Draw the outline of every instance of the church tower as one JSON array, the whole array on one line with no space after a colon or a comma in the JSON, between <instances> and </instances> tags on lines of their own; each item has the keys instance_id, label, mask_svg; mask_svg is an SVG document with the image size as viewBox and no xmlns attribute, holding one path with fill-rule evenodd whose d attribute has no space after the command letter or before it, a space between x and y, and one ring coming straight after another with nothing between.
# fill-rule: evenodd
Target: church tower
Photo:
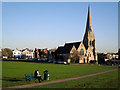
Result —
<instances>
[{"instance_id":1,"label":"church tower","mask_svg":"<svg viewBox=\"0 0 120 90\"><path fill-rule=\"evenodd\" d=\"M97 60L97 56L96 47L96 42L94 34L92 27L91 18L90 5L88 7L88 14L87 18L86 29L83 40L83 43L87 51L86 54L87 52L87 59L90 60Z\"/></svg>"}]
</instances>

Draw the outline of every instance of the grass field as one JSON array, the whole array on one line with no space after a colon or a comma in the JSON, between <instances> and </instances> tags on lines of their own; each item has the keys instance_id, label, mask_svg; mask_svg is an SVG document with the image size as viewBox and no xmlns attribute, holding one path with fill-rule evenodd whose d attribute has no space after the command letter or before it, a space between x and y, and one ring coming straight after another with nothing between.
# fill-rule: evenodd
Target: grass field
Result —
<instances>
[{"instance_id":1,"label":"grass field","mask_svg":"<svg viewBox=\"0 0 120 90\"><path fill-rule=\"evenodd\" d=\"M40 71L40 73L42 76L43 79L43 71L45 70L49 70L50 72L50 79L49 81L55 80L59 80L61 79L74 77L90 74L99 72L109 70L110 70L118 67L114 66L107 66L91 65L86 65L82 64L78 65L68 65L52 64L46 64L38 63L22 62L17 62L7 61L3 61L2 64L2 85L4 89L4 87L13 86L27 84L31 83L35 83L35 81L33 80L29 82L29 81L26 82L24 77L24 73L25 74L35 73L33 72L37 69L41 70Z\"/></svg>"},{"instance_id":2,"label":"grass field","mask_svg":"<svg viewBox=\"0 0 120 90\"><path fill-rule=\"evenodd\" d=\"M30 88L118 88L118 71L114 71L112 72L111 72L103 74L96 76L89 77L81 79L68 81L64 82L51 84L47 85L32 87Z\"/></svg>"}]
</instances>

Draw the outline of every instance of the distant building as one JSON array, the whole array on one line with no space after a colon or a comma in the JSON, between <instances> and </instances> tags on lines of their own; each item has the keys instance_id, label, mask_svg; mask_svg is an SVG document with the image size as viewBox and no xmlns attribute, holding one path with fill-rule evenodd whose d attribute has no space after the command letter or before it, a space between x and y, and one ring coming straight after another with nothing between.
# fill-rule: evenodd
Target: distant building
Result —
<instances>
[{"instance_id":1,"label":"distant building","mask_svg":"<svg viewBox=\"0 0 120 90\"><path fill-rule=\"evenodd\" d=\"M115 60L118 59L119 56L118 53L106 53L106 57L107 59L111 59Z\"/></svg>"},{"instance_id":2,"label":"distant building","mask_svg":"<svg viewBox=\"0 0 120 90\"><path fill-rule=\"evenodd\" d=\"M43 49L39 49L35 48L34 53L34 58L40 59L43 58L48 58L49 50L48 52L47 48Z\"/></svg>"},{"instance_id":3,"label":"distant building","mask_svg":"<svg viewBox=\"0 0 120 90\"><path fill-rule=\"evenodd\" d=\"M96 42L94 34L92 27L91 19L90 6L88 8L88 14L87 21L86 30L84 36L83 41L79 42L65 43L65 45L61 47L58 47L56 51L55 50L56 57L57 59L61 59L61 60L70 58L71 57L76 55L74 54L77 54L76 57L73 58L73 59L75 58L77 62L78 61L80 63L87 63L91 61L89 60L97 60L97 55L96 46Z\"/></svg>"},{"instance_id":4,"label":"distant building","mask_svg":"<svg viewBox=\"0 0 120 90\"><path fill-rule=\"evenodd\" d=\"M22 54L21 50L18 50L17 47L14 51L13 49L13 57L16 58L21 58Z\"/></svg>"},{"instance_id":5,"label":"distant building","mask_svg":"<svg viewBox=\"0 0 120 90\"><path fill-rule=\"evenodd\" d=\"M3 59L8 59L8 56L3 56Z\"/></svg>"},{"instance_id":6,"label":"distant building","mask_svg":"<svg viewBox=\"0 0 120 90\"><path fill-rule=\"evenodd\" d=\"M118 59L119 57L118 53L114 53L112 56L112 59Z\"/></svg>"},{"instance_id":7,"label":"distant building","mask_svg":"<svg viewBox=\"0 0 120 90\"><path fill-rule=\"evenodd\" d=\"M99 64L104 63L106 62L104 61L113 60L118 60L118 53L98 53L98 62Z\"/></svg>"},{"instance_id":8,"label":"distant building","mask_svg":"<svg viewBox=\"0 0 120 90\"><path fill-rule=\"evenodd\" d=\"M52 49L50 49L49 52L49 60L55 60L55 54L56 48Z\"/></svg>"},{"instance_id":9,"label":"distant building","mask_svg":"<svg viewBox=\"0 0 120 90\"><path fill-rule=\"evenodd\" d=\"M26 57L26 59L34 58L34 54L33 50L30 50L26 48L27 49L23 49L22 51L22 55L25 55Z\"/></svg>"}]
</instances>

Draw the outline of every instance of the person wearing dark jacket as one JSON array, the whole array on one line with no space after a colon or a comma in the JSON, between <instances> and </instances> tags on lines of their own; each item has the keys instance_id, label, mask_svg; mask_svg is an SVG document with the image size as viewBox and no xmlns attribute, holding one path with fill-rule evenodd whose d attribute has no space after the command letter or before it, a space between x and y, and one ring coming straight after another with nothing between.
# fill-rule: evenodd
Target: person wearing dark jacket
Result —
<instances>
[{"instance_id":1,"label":"person wearing dark jacket","mask_svg":"<svg viewBox=\"0 0 120 90\"><path fill-rule=\"evenodd\" d=\"M35 79L36 77L40 83L41 81L40 80L44 81L43 80L43 78L42 80L40 73L39 75L39 70L36 70L34 74L35 75Z\"/></svg>"}]
</instances>

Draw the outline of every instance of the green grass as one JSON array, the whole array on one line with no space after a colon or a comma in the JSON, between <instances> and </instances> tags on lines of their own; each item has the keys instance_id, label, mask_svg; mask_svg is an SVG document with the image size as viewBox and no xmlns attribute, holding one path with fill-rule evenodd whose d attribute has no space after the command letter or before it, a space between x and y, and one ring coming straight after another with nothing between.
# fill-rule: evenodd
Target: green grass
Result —
<instances>
[{"instance_id":1,"label":"green grass","mask_svg":"<svg viewBox=\"0 0 120 90\"><path fill-rule=\"evenodd\" d=\"M2 84L3 89L4 87L20 85L32 83L35 83L35 81L33 80L29 82L29 81L26 82L24 77L24 73L25 74L35 73L33 72L37 69L41 70L40 71L40 73L42 76L43 79L43 71L45 70L49 70L50 72L50 80L48 81L55 80L59 80L61 79L74 77L90 74L99 72L109 70L116 68L118 67L114 66L107 66L91 65L82 65L84 64L76 65L68 65L52 64L47 64L37 63L23 62L19 62L7 61L3 61L2 64L2 79L3 77ZM14 81L15 79L19 81Z\"/></svg>"},{"instance_id":2,"label":"green grass","mask_svg":"<svg viewBox=\"0 0 120 90\"><path fill-rule=\"evenodd\" d=\"M118 88L118 71L114 71L112 72L111 72L103 74L96 76L89 77L81 79L69 81L58 83L56 83L47 85L32 87L30 88Z\"/></svg>"}]
</instances>

